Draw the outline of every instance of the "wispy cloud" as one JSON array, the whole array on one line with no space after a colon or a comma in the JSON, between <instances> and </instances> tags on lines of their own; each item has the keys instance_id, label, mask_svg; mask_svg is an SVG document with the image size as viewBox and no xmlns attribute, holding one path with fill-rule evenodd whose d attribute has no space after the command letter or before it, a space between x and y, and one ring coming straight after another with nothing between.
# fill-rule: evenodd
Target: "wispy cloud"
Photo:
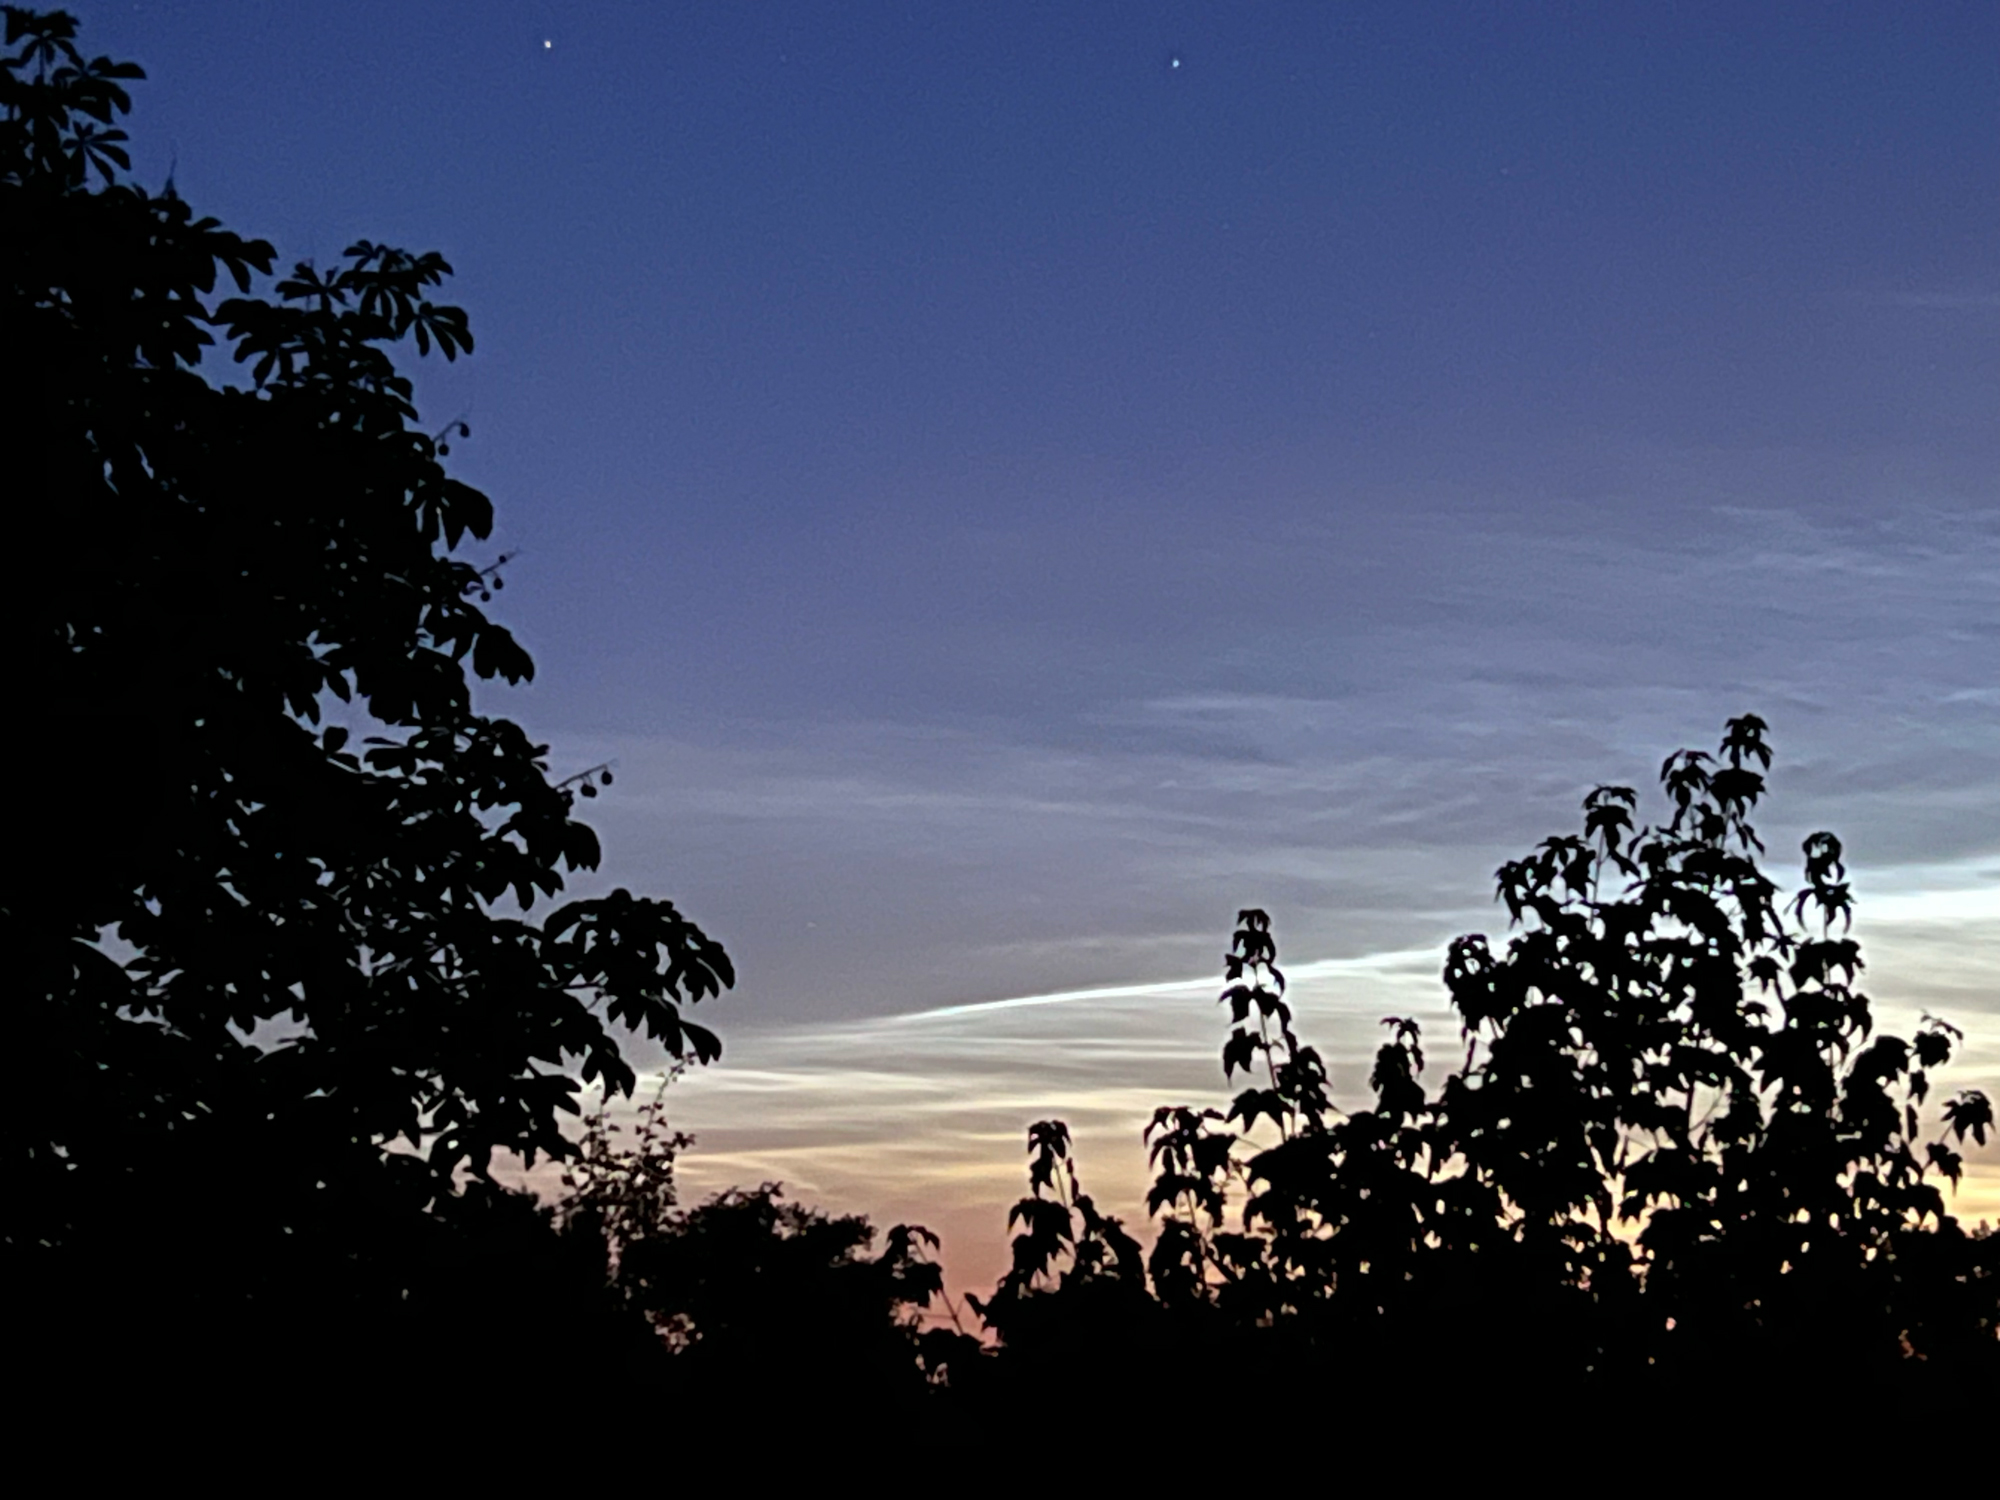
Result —
<instances>
[{"instance_id":1,"label":"wispy cloud","mask_svg":"<svg viewBox=\"0 0 2000 1500\"><path fill-rule=\"evenodd\" d=\"M1213 1001L1220 980L1210 977L1017 997L814 1027L757 1028L731 1036L724 1062L674 1086L673 1117L700 1140L683 1165L687 1185L698 1192L744 1181L784 1180L805 1197L886 1220L919 1219L949 1231L948 1262L957 1285L978 1285L995 1275L1005 1259L1004 1210L1021 1191L1022 1132L1033 1119L1060 1117L1073 1126L1085 1180L1104 1205L1140 1225L1147 1175L1140 1130L1162 1103L1224 1104L1229 1094L1216 1060L1226 1016ZM1912 881L1865 902L1861 934L1872 963L1867 976L1881 1025L1906 1031L1925 1012L1944 1015L1967 1029L1967 1047L1941 1084L2000 1090L2000 1007L1981 959L2000 939L2000 869L1985 866L1933 872L1950 883L1927 889ZM1366 1101L1365 1074L1383 1015L1415 1016L1426 1028L1433 1084L1457 1057L1458 1035L1439 977L1441 951L1418 950L1294 966L1289 971L1299 1030L1329 1057L1337 1097L1352 1105ZM2000 1218L2000 1140L1972 1154L1972 1171L1955 1207L1968 1218Z\"/></svg>"},{"instance_id":2,"label":"wispy cloud","mask_svg":"<svg viewBox=\"0 0 2000 1500\"><path fill-rule=\"evenodd\" d=\"M669 893L731 947L744 981L712 1014L727 1044L724 1063L679 1086L675 1113L703 1139L687 1170L698 1185L779 1177L835 1204L948 1227L966 1277L997 1262L1027 1122L1053 1114L1077 1127L1086 1178L1108 1201L1134 1213L1145 1173L1137 1132L1156 1103L1222 1098L1212 977L1237 908L1272 910L1313 1039L1337 1057L1345 1096L1358 1099L1379 1016L1416 1013L1449 1052L1438 967L1454 933L1504 927L1491 902L1494 866L1575 823L1579 796L1600 779L1646 785L1666 750L1712 739L1725 715L1751 709L1772 719L1779 760L1763 829L1781 879L1806 832L1831 827L1846 840L1883 1024L1909 1026L1925 1008L1968 1026L1962 1081L2000 1092L2000 1006L1980 961L2000 940L2000 657L1991 605L2000 587L2000 514L1991 509L1774 507L1719 496L1645 526L1580 510L1486 516L1430 531L1426 567L1387 590L1356 573L1346 603L1313 595L1311 556L1277 577L1291 614L1241 631L1222 613L1085 693L1003 714L824 717L579 739L580 763L616 753L623 773L603 818L608 879ZM2000 1215L1990 1151L1963 1201Z\"/></svg>"},{"instance_id":3,"label":"wispy cloud","mask_svg":"<svg viewBox=\"0 0 2000 1500\"><path fill-rule=\"evenodd\" d=\"M1489 529L1446 568L1442 592L1463 598L1453 617L1381 628L1360 652L1338 639L1241 658L1226 638L1215 648L1226 669L1187 662L1159 689L993 722L807 721L751 736L607 737L576 753L618 755L624 773L604 831L617 879L671 892L733 946L746 979L738 1009L802 1021L1118 983L1162 968L1199 972L1239 905L1270 906L1308 960L1400 949L1491 921L1490 871L1541 837L1574 824L1578 797L1599 779L1645 784L1667 749L1712 738L1725 715L1751 708L1771 718L1780 758L1765 828L1781 870L1807 831L1834 827L1866 871L1992 851L2000 824L2000 686L1990 604L2000 583L2000 527L1983 515L1914 515L1863 524L1737 506L1646 551L1626 536L1562 536L1549 582L1522 605L1518 580L1550 539Z\"/></svg>"},{"instance_id":4,"label":"wispy cloud","mask_svg":"<svg viewBox=\"0 0 2000 1500\"><path fill-rule=\"evenodd\" d=\"M1022 1132L1035 1118L1063 1118L1075 1132L1082 1172L1102 1203L1141 1221L1146 1165L1139 1132L1159 1103L1227 1101L1217 1058L1227 1016L1213 1001L1221 982L1210 977L1023 996L817 1027L759 1029L730 1037L725 1062L674 1085L674 1117L701 1142L685 1160L687 1183L698 1190L739 1181L784 1180L809 1197L885 1219L915 1218L950 1227L952 1274L965 1285L990 1277L1005 1257L1005 1206L1021 1193ZM1327 1051L1338 1088L1360 1097L1381 1014L1416 1014L1426 1021L1448 1055L1454 1038L1437 976L1442 955L1426 951L1300 965L1288 971L1299 1027Z\"/></svg>"}]
</instances>

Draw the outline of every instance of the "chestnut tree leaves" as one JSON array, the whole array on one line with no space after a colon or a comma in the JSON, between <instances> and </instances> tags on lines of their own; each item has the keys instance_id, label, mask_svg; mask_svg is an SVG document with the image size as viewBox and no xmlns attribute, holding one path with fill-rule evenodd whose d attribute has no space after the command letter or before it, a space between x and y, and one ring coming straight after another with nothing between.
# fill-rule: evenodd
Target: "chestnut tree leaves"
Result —
<instances>
[{"instance_id":1,"label":"chestnut tree leaves","mask_svg":"<svg viewBox=\"0 0 2000 1500\"><path fill-rule=\"evenodd\" d=\"M712 1060L720 1043L684 1011L734 983L728 956L669 902L622 892L557 906L569 874L596 866L599 844L572 805L612 780L607 767L557 781L545 745L474 703L475 682L527 680L533 662L486 610L498 569L459 554L491 536L491 502L444 470L445 440L420 428L402 357L472 350L465 313L436 299L447 262L360 240L330 266L300 265L258 294L275 252L130 181L117 119L138 68L84 57L71 18L8 7L0 84L0 224L6 357L17 378L0 415L17 522L17 578L1 603L18 716L4 746L17 807L0 906L16 987L14 1044L27 1065L8 1107L8 1146L25 1245L85 1240L191 1173L217 1171L254 1134L269 1171L311 1184L415 1171L414 1201L450 1191L459 1168L484 1174L496 1152L570 1154L560 1123L585 1081L632 1087L620 1036L642 1034L675 1056Z\"/></svg>"}]
</instances>

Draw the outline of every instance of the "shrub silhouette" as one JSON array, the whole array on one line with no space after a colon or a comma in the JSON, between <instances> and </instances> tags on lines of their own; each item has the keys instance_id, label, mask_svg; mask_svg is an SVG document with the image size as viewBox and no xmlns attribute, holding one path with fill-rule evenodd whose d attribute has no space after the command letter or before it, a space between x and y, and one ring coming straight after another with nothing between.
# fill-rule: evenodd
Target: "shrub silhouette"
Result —
<instances>
[{"instance_id":1,"label":"shrub silhouette","mask_svg":"<svg viewBox=\"0 0 2000 1500\"><path fill-rule=\"evenodd\" d=\"M676 1157L691 1141L665 1124L663 1093L640 1110L630 1147L612 1141L619 1128L601 1111L588 1118L581 1152L567 1167L554 1215L565 1236L600 1253L598 1277L628 1314L648 1327L674 1358L654 1372L676 1392L679 1405L708 1404L714 1421L745 1402L786 1423L815 1422L859 1404L914 1403L926 1390L917 1314L943 1290L935 1236L917 1225L891 1228L880 1253L870 1257L876 1232L864 1217L834 1216L787 1200L779 1184L727 1190L690 1209L680 1209L673 1172Z\"/></svg>"}]
</instances>

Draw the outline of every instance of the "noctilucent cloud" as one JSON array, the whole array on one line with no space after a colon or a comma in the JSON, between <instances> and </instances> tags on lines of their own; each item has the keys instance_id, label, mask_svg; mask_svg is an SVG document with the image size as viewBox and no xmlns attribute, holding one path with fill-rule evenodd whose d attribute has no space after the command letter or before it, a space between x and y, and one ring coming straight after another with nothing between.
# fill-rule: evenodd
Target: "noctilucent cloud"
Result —
<instances>
[{"instance_id":1,"label":"noctilucent cloud","mask_svg":"<svg viewBox=\"0 0 2000 1500\"><path fill-rule=\"evenodd\" d=\"M558 770L615 757L600 882L669 894L731 948L744 982L715 1009L725 1062L675 1086L695 1185L779 1177L833 1205L945 1227L955 1279L995 1269L1030 1119L1069 1117L1090 1187L1139 1219L1140 1124L1156 1102L1221 1098L1214 974L1238 907L1270 908L1314 1038L1357 1071L1382 1013L1421 1014L1449 1038L1436 969L1454 932L1499 929L1489 872L1574 818L1593 782L1644 783L1669 749L1713 742L1728 714L1763 714L1780 756L1762 828L1780 871L1814 827L1845 838L1884 1023L1936 1010L1970 1033L1957 1084L2000 1084L2000 250L2000 12L1981 6L1006 5L397 4L78 4L86 46L146 65L133 122L136 172L292 257L331 257L358 237L444 251L480 342L475 357L421 376L426 416L471 424L452 460L499 505L509 589L495 604L539 658L538 683L493 701L553 744ZM2000 1213L2000 1156L1975 1155L1959 1211Z\"/></svg>"}]
</instances>

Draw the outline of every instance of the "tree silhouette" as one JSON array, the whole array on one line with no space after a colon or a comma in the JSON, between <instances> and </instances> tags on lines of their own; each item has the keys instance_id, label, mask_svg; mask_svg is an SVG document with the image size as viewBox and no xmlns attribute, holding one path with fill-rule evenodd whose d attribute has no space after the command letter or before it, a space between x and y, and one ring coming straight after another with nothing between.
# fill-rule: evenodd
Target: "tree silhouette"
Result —
<instances>
[{"instance_id":1,"label":"tree silhouette","mask_svg":"<svg viewBox=\"0 0 2000 1500\"><path fill-rule=\"evenodd\" d=\"M1974 1089L1935 1102L1933 1078L1962 1038L1955 1026L1926 1015L1910 1040L1874 1032L1839 840L1820 832L1804 841L1804 885L1788 903L1756 864L1763 847L1750 821L1772 759L1763 721L1731 719L1717 753L1679 751L1660 770L1668 816L1641 827L1633 789L1602 785L1585 797L1583 827L1498 870L1498 894L1519 930L1502 952L1477 934L1454 941L1444 970L1465 1060L1429 1095L1419 1026L1392 1016L1370 1076L1374 1105L1346 1114L1332 1105L1320 1056L1297 1038L1267 914L1245 910L1226 960L1224 1077L1246 1076L1230 1109L1166 1106L1146 1130L1156 1176L1147 1207L1163 1221L1149 1261L1154 1315L1128 1317L1123 1337L1249 1370L1295 1399L1336 1386L1350 1404L1374 1409L1440 1380L1480 1395L1461 1414L1499 1418L1545 1404L1548 1390L1589 1393L1600 1418L1639 1396L1696 1407L1754 1396L1770 1410L1893 1395L1931 1417L2000 1392L2000 1240L1958 1224L1939 1189L1962 1174L1961 1144L1993 1129L1991 1101ZM1031 1284L1061 1239L1033 1218L988 1317L1012 1357L1040 1370L1052 1326L1084 1319L1064 1282ZM1059 1121L1035 1129L1067 1146Z\"/></svg>"},{"instance_id":2,"label":"tree silhouette","mask_svg":"<svg viewBox=\"0 0 2000 1500\"><path fill-rule=\"evenodd\" d=\"M579 1154L566 1166L553 1217L578 1261L593 1261L589 1283L608 1288L617 1310L653 1335L653 1360L635 1359L628 1345L622 1365L681 1413L697 1412L710 1428L780 1423L793 1432L916 1417L948 1366L977 1356L977 1341L920 1326L919 1315L943 1293L937 1238L921 1226L895 1225L874 1254L875 1230L863 1216L836 1216L787 1200L780 1184L727 1190L688 1210L679 1205L674 1165L692 1139L668 1127L663 1104L670 1073L630 1127L620 1127L602 1108L587 1117Z\"/></svg>"},{"instance_id":3,"label":"tree silhouette","mask_svg":"<svg viewBox=\"0 0 2000 1500\"><path fill-rule=\"evenodd\" d=\"M192 1329L207 1348L308 1315L332 1339L408 1302L431 1264L499 1200L477 1185L498 1153L570 1155L560 1123L587 1082L630 1091L619 1034L640 1031L674 1055L713 1059L720 1043L682 1011L734 982L727 955L669 903L624 892L553 906L568 873L596 866L599 844L571 807L593 778L552 780L545 746L474 703L474 680L525 681L530 658L482 608L499 576L457 554L490 534L491 503L444 470L449 434L427 435L393 356L406 344L453 359L473 346L464 312L433 299L447 263L361 240L327 268L305 263L254 296L275 252L130 181L120 118L140 69L80 52L73 18L8 7L0 93L0 344L12 378L1 414L24 563L0 604L21 716L3 751L15 800L13 853L0 877L0 935L13 975L16 1072L4 1101L10 1206L5 1234L9 1294L48 1348L73 1348L83 1310L98 1307L136 1354L185 1361Z\"/></svg>"},{"instance_id":4,"label":"tree silhouette","mask_svg":"<svg viewBox=\"0 0 2000 1500\"><path fill-rule=\"evenodd\" d=\"M275 252L132 182L120 119L138 68L81 53L72 17L7 7L0 73L0 350L13 376L0 416L26 566L0 602L21 717L1 752L16 795L0 908L19 1065L0 1105L10 1205L1 1230L10 1346L49 1404L108 1390L134 1411L326 1412L326 1399L422 1401L426 1417L556 1409L558 1373L600 1371L712 1421L784 1407L860 1431L990 1419L1036 1435L1075 1397L1144 1417L1156 1454L1240 1448L1267 1463L1330 1411L1387 1453L1426 1401L1454 1425L1548 1415L1622 1436L1633 1402L1689 1419L1639 1432L1647 1443L1755 1413L1866 1411L1935 1424L2000 1391L2000 1238L1963 1229L1944 1195L1996 1123L1983 1093L1936 1086L1962 1035L1930 1016L1907 1038L1876 1033L1839 840L1814 833L1790 901L1762 871L1752 822L1772 759L1761 719L1731 719L1718 749L1667 758L1662 817L1643 825L1633 788L1601 785L1584 798L1582 826L1497 871L1514 936L1455 940L1443 971L1465 1057L1433 1092L1419 1026L1387 1017L1364 1109L1337 1108L1322 1055L1298 1036L1269 915L1243 911L1225 965L1227 1108L1168 1105L1146 1127L1158 1232L1150 1254L1083 1190L1064 1124L1036 1122L1010 1269L977 1309L996 1345L916 1319L942 1288L929 1234L801 1207L772 1184L678 1205L675 1134L654 1100L623 1148L602 1111L565 1136L583 1087L632 1091L620 1036L641 1032L682 1063L712 1061L721 1044L684 1009L734 983L724 951L666 902L625 893L554 904L599 846L573 812L611 769L552 777L547 748L473 702L478 681L525 681L533 664L487 612L502 564L459 555L491 535L491 504L442 467L464 424L426 434L394 354L470 351L465 313L434 299L446 262L362 241L253 295ZM565 1194L549 1206L493 1183L498 1152L565 1159Z\"/></svg>"}]
</instances>

